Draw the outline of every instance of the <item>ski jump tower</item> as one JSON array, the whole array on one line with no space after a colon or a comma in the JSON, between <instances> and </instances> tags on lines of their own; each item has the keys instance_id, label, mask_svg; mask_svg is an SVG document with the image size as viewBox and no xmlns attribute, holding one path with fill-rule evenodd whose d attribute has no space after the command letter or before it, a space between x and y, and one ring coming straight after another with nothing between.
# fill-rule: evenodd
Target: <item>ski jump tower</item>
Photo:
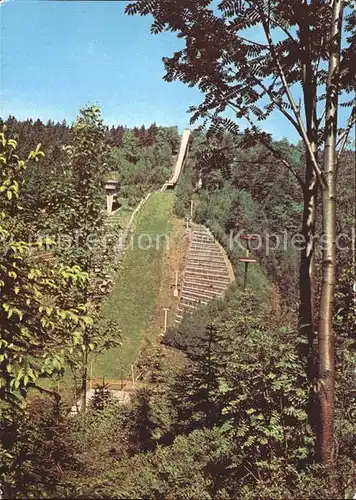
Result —
<instances>
[{"instance_id":1,"label":"ski jump tower","mask_svg":"<svg viewBox=\"0 0 356 500\"><path fill-rule=\"evenodd\" d=\"M162 191L168 188L174 188L174 187L178 180L181 172L186 155L188 148L191 131L189 129L185 129L182 135L180 147L177 160L171 178L163 185Z\"/></svg>"}]
</instances>

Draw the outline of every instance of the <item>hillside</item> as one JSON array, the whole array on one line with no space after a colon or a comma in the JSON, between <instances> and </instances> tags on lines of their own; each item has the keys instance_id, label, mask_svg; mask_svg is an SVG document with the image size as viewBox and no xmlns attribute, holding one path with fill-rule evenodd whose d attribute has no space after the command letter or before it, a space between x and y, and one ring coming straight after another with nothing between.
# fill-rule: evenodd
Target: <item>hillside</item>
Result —
<instances>
[{"instance_id":1,"label":"hillside","mask_svg":"<svg viewBox=\"0 0 356 500\"><path fill-rule=\"evenodd\" d=\"M122 344L120 348L110 350L103 355L98 356L93 362L93 378L104 377L108 379L119 379L123 376L129 375L131 365L136 361L140 344L146 334L157 307L157 302L164 270L162 264L167 245L173 236L173 217L174 193L165 192L163 193L153 193L139 213L129 244L121 264L121 268L110 296L103 305L103 315L109 319L117 321L122 332Z\"/></svg>"}]
</instances>

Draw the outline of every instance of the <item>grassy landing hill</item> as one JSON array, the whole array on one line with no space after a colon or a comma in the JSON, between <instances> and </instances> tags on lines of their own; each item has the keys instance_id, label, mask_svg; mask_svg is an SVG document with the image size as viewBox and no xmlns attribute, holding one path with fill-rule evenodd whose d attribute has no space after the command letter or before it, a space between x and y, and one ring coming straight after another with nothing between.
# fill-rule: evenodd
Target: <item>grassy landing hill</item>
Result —
<instances>
[{"instance_id":1,"label":"grassy landing hill","mask_svg":"<svg viewBox=\"0 0 356 500\"><path fill-rule=\"evenodd\" d=\"M122 331L122 347L111 349L105 353L94 358L92 372L94 378L105 377L106 380L119 379L127 377L130 371L130 367L135 361L139 353L140 346L144 338L158 336L163 325L163 307L171 307L170 324L173 319L173 310L171 285L174 281L173 268L179 269L183 267L184 249L184 222L176 218L173 214L175 196L174 192L155 192L148 200L138 215L132 237L128 244L114 288L103 306L103 314L109 319L115 320L119 325ZM182 258L177 257L177 252Z\"/></svg>"}]
</instances>

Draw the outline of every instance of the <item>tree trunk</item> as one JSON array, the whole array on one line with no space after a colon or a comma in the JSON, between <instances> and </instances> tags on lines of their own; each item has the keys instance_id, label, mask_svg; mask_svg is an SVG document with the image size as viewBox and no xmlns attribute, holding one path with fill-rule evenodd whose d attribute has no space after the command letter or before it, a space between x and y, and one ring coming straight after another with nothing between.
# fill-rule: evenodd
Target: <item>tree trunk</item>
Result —
<instances>
[{"instance_id":1,"label":"tree trunk","mask_svg":"<svg viewBox=\"0 0 356 500\"><path fill-rule=\"evenodd\" d=\"M312 154L317 162L318 156L318 130L317 107L317 88L315 70L313 66L310 50L310 28L308 20L310 6L307 1L303 0L302 5L304 22L299 24L300 38L303 48L301 54L301 79L303 83L304 109L306 124L306 130L311 152L306 151L306 159L305 182L303 192L303 208L302 233L305 245L301 252L299 289L300 295L299 318L299 332L302 339L307 341L301 347L301 356L306 365L307 376L310 382L316 379L315 331L314 318L314 261L316 220L317 198L319 186L316 174L314 170ZM310 422L315 414L314 398L311 393L309 415Z\"/></svg>"},{"instance_id":2,"label":"tree trunk","mask_svg":"<svg viewBox=\"0 0 356 500\"><path fill-rule=\"evenodd\" d=\"M302 347L301 354L307 365L307 371L308 379L311 380L316 376L315 369L315 363L313 355L314 332L314 244L318 184L310 159L307 163L306 176L306 181L303 194L303 200L304 206L303 210L302 233L305 244L301 250L301 254L299 278L299 295L300 299L299 312L299 330L301 337L307 341Z\"/></svg>"},{"instance_id":3,"label":"tree trunk","mask_svg":"<svg viewBox=\"0 0 356 500\"><path fill-rule=\"evenodd\" d=\"M86 411L87 403L87 387L88 365L88 357L87 346L88 345L84 344L86 349L83 353L82 375L81 386L81 409L84 413Z\"/></svg>"},{"instance_id":4,"label":"tree trunk","mask_svg":"<svg viewBox=\"0 0 356 500\"><path fill-rule=\"evenodd\" d=\"M333 308L336 268L336 161L337 119L341 32L344 4L344 0L334 0L333 9L333 17L331 37L331 44L327 84L325 146L323 175L326 183L322 193L323 209L323 244L322 283L318 337L318 381L319 419L317 433L317 449L318 455L322 462L332 464L334 441L334 396L335 374L335 353L333 333Z\"/></svg>"}]
</instances>

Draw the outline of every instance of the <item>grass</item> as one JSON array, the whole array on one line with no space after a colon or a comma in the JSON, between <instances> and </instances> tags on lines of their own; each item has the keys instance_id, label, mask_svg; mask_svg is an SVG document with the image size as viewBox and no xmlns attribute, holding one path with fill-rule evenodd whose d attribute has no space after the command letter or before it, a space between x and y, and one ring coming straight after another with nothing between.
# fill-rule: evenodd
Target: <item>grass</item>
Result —
<instances>
[{"instance_id":1,"label":"grass","mask_svg":"<svg viewBox=\"0 0 356 500\"><path fill-rule=\"evenodd\" d=\"M129 207L125 206L121 206L114 214L107 217L106 222L107 227L120 227L121 229L125 229L131 217L133 211L134 210Z\"/></svg>"},{"instance_id":2,"label":"grass","mask_svg":"<svg viewBox=\"0 0 356 500\"><path fill-rule=\"evenodd\" d=\"M127 375L139 352L140 344L146 329L154 317L160 287L162 270L162 261L165 250L165 237L170 235L172 228L171 220L174 201L174 192L157 192L152 195L142 209L137 219L133 237L125 253L120 271L113 290L109 297L104 304L102 312L105 317L117 322L122 332L122 347L111 349L95 358L93 364L93 378L104 377L108 379L119 379Z\"/></svg>"},{"instance_id":3,"label":"grass","mask_svg":"<svg viewBox=\"0 0 356 500\"><path fill-rule=\"evenodd\" d=\"M164 315L163 308L168 308L168 327L173 326L176 312L179 305L180 297L174 297L174 293L176 274L178 271L178 284L179 290L183 280L189 241L185 226L185 221L174 216L170 217L170 226L171 228L169 249L166 249L161 262L161 272L160 289L156 299L156 308L152 319L145 330L145 339L149 344L156 341L163 333L164 319Z\"/></svg>"}]
</instances>

